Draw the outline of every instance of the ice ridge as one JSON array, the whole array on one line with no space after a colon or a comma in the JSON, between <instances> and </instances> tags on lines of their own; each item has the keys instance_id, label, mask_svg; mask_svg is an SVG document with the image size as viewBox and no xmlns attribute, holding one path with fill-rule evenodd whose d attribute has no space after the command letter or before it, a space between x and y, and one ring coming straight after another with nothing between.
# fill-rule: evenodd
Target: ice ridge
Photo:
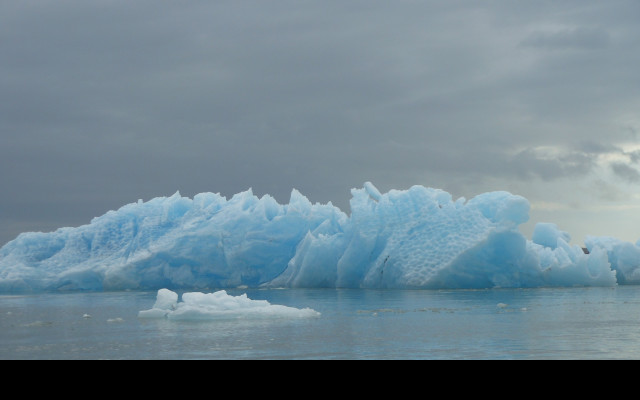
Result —
<instances>
[{"instance_id":1,"label":"ice ridge","mask_svg":"<svg viewBox=\"0 0 640 400\"><path fill-rule=\"evenodd\" d=\"M249 190L227 199L218 194L202 193L191 199L178 194L130 204L92 220L90 224L75 228L63 228L51 233L24 233L0 249L0 292L140 290L254 287L447 289L456 288L474 289L502 287L613 286L617 284L640 283L640 247L607 238L590 237L587 242L589 255L580 246L570 245L570 236L552 224L537 224L532 241L519 232L519 226L529 220L530 204L525 198L505 192L484 193L469 200L462 198L455 200L446 191L418 186L405 190L393 190L383 194L368 181L361 189L352 189L350 216L331 204L313 204L297 190L293 190L288 204L280 204L269 194L259 198Z\"/></svg>"}]
</instances>

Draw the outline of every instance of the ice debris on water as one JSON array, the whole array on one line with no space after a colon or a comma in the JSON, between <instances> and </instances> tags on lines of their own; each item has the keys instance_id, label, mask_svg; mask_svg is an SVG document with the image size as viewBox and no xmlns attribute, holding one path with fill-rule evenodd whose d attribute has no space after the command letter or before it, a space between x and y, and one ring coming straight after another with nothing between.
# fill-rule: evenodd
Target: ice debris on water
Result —
<instances>
[{"instance_id":1,"label":"ice debris on water","mask_svg":"<svg viewBox=\"0 0 640 400\"><path fill-rule=\"evenodd\" d=\"M50 327L54 324L52 322L44 321L35 321L35 322L23 325L23 327L30 328L37 328L46 327Z\"/></svg>"},{"instance_id":2,"label":"ice debris on water","mask_svg":"<svg viewBox=\"0 0 640 400\"><path fill-rule=\"evenodd\" d=\"M331 204L313 204L297 190L293 190L288 204L281 205L269 194L259 198L250 190L237 194L230 199L211 193L198 194L193 199L175 195L130 204L92 220L90 224L75 228L63 228L51 233L24 233L0 249L0 292L22 292L67 290L157 290L162 288L192 290L211 288L319 288L387 288L462 289L582 286L610 286L640 283L640 246L605 237L589 237L586 242L589 255L579 246L569 244L571 237L553 224L537 224L531 241L520 232L519 226L529 220L530 203L524 198L507 192L484 193L469 200L462 198L455 200L446 191L418 186L405 190L393 190L383 194L368 181L361 189L352 189L350 216Z\"/></svg>"},{"instance_id":3,"label":"ice debris on water","mask_svg":"<svg viewBox=\"0 0 640 400\"><path fill-rule=\"evenodd\" d=\"M152 309L139 312L139 318L146 319L195 320L266 319L290 319L319 317L321 314L309 308L299 309L278 305L273 305L264 300L250 300L246 294L239 296L231 296L225 291L220 291L213 293L183 293L181 302L178 302L178 294L167 289L160 289L157 295L157 299Z\"/></svg>"}]
</instances>

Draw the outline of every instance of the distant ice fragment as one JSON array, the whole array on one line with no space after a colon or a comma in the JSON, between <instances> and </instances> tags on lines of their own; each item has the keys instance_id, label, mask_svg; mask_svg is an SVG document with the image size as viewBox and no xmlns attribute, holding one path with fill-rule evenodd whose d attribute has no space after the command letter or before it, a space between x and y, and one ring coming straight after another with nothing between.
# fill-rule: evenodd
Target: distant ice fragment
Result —
<instances>
[{"instance_id":1,"label":"distant ice fragment","mask_svg":"<svg viewBox=\"0 0 640 400\"><path fill-rule=\"evenodd\" d=\"M182 294L182 302L177 302L178 294L162 288L158 293L158 298L153 309L139 312L139 318L146 319L157 319L166 318L170 320L212 320L257 319L291 319L319 317L321 314L309 308L299 309L278 305L272 305L268 302L263 300L250 300L246 294L239 296L229 296L225 290L207 294L195 292ZM171 302L175 297L176 303Z\"/></svg>"},{"instance_id":2,"label":"distant ice fragment","mask_svg":"<svg viewBox=\"0 0 640 400\"><path fill-rule=\"evenodd\" d=\"M28 328L34 328L49 327L53 325L53 323L52 322L44 321L35 321L35 322L23 325L21 326Z\"/></svg>"}]
</instances>

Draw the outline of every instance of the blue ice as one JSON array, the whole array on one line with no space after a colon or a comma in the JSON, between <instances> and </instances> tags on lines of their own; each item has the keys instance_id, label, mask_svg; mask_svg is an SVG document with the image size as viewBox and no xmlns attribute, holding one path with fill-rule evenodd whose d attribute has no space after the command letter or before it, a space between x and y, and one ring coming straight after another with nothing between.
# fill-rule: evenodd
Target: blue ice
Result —
<instances>
[{"instance_id":1,"label":"blue ice","mask_svg":"<svg viewBox=\"0 0 640 400\"><path fill-rule=\"evenodd\" d=\"M90 224L75 228L63 228L51 233L24 233L0 249L0 292L87 290L91 291L122 290L192 289L249 287L334 288L410 288L414 289L587 286L613 286L619 283L640 283L640 247L610 238L591 237L587 239L588 255L578 246L569 244L571 237L553 224L538 224L530 241L520 231L518 227L529 220L530 204L525 198L505 192L485 193L471 199L454 199L446 191L418 186L383 194L368 181L361 189L352 189L350 216L331 204L312 204L303 194L293 190L288 204L280 204L271 196L256 197L250 189L227 199L218 194L202 193L191 199L178 194L130 204L92 220Z\"/></svg>"}]
</instances>

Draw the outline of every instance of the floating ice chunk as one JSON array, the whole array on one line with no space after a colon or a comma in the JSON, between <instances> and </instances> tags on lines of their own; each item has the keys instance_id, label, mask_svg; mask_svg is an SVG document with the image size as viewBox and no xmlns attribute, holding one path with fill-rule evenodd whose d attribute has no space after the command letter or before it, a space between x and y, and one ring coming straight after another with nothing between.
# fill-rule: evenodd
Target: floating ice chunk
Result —
<instances>
[{"instance_id":1,"label":"floating ice chunk","mask_svg":"<svg viewBox=\"0 0 640 400\"><path fill-rule=\"evenodd\" d=\"M502 303L498 303L497 306L497 308L504 309L508 307L508 304Z\"/></svg>"},{"instance_id":2,"label":"floating ice chunk","mask_svg":"<svg viewBox=\"0 0 640 400\"><path fill-rule=\"evenodd\" d=\"M148 319L155 319L164 318L171 312L175 311L178 305L178 301L179 297L178 294L167 289L160 289L157 294L156 301L152 309L139 312L139 318Z\"/></svg>"},{"instance_id":3,"label":"floating ice chunk","mask_svg":"<svg viewBox=\"0 0 640 400\"><path fill-rule=\"evenodd\" d=\"M53 325L53 323L52 322L44 321L35 321L35 322L23 325L21 326L28 328L34 328L49 327Z\"/></svg>"},{"instance_id":4,"label":"floating ice chunk","mask_svg":"<svg viewBox=\"0 0 640 400\"><path fill-rule=\"evenodd\" d=\"M309 318L319 317L320 313L308 308L299 309L278 305L272 305L267 301L249 299L246 294L239 296L229 296L225 290L207 294L195 292L182 294L182 302L173 304L169 301L179 296L175 293L164 289L159 291L157 301L153 309L139 312L139 317L145 319L167 318L171 320L213 320L246 319Z\"/></svg>"},{"instance_id":5,"label":"floating ice chunk","mask_svg":"<svg viewBox=\"0 0 640 400\"><path fill-rule=\"evenodd\" d=\"M158 291L156 303L154 305L154 309L166 310L171 311L176 309L179 297L178 294L167 289L161 289Z\"/></svg>"},{"instance_id":6,"label":"floating ice chunk","mask_svg":"<svg viewBox=\"0 0 640 400\"><path fill-rule=\"evenodd\" d=\"M83 317L84 319L88 319L92 318L91 315L87 314L84 314Z\"/></svg>"},{"instance_id":7,"label":"floating ice chunk","mask_svg":"<svg viewBox=\"0 0 640 400\"><path fill-rule=\"evenodd\" d=\"M122 318L118 317L118 318L109 319L108 318L107 323L122 323L126 322Z\"/></svg>"}]
</instances>

